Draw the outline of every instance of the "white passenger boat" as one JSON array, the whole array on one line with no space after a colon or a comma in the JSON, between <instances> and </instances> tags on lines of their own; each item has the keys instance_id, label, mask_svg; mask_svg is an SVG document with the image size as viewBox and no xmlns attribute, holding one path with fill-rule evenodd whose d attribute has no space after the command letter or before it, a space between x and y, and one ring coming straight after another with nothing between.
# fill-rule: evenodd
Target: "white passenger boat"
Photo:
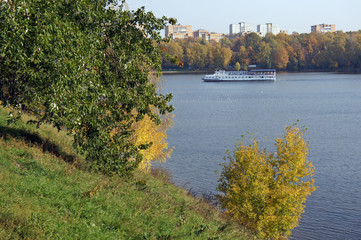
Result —
<instances>
[{"instance_id":1,"label":"white passenger boat","mask_svg":"<svg viewBox=\"0 0 361 240\"><path fill-rule=\"evenodd\" d=\"M202 79L203 81L208 82L220 82L225 81L229 82L238 81L276 81L276 70L274 69L252 69L248 71L231 71L219 70L217 71L213 74L209 75L205 75Z\"/></svg>"}]
</instances>

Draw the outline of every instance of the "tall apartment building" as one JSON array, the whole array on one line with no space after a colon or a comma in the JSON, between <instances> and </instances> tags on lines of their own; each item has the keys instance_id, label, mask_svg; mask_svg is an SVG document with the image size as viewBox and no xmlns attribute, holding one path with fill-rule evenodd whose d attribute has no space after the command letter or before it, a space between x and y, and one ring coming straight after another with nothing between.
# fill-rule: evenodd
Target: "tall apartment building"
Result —
<instances>
[{"instance_id":1,"label":"tall apartment building","mask_svg":"<svg viewBox=\"0 0 361 240\"><path fill-rule=\"evenodd\" d=\"M254 26L252 24L248 24L244 22L239 22L241 23L234 24L230 24L229 27L229 33L230 35L235 34L243 33L242 34L249 32L253 32L254 30Z\"/></svg>"},{"instance_id":2,"label":"tall apartment building","mask_svg":"<svg viewBox=\"0 0 361 240\"><path fill-rule=\"evenodd\" d=\"M229 33L230 35L235 34L236 34L240 33L241 29L241 28L240 24L230 24L229 27Z\"/></svg>"},{"instance_id":3,"label":"tall apartment building","mask_svg":"<svg viewBox=\"0 0 361 240\"><path fill-rule=\"evenodd\" d=\"M165 27L165 35L166 37L170 37L172 39L184 39L189 37L193 37L193 34L191 25L169 25Z\"/></svg>"},{"instance_id":4,"label":"tall apartment building","mask_svg":"<svg viewBox=\"0 0 361 240\"><path fill-rule=\"evenodd\" d=\"M258 32L260 36L264 37L266 35L268 31L267 32L267 28L266 24L260 24L258 25L257 26L257 34Z\"/></svg>"},{"instance_id":5,"label":"tall apartment building","mask_svg":"<svg viewBox=\"0 0 361 240\"><path fill-rule=\"evenodd\" d=\"M255 32L254 31L254 25L252 24L248 24L244 22L240 22L239 25L240 23L241 33Z\"/></svg>"},{"instance_id":6,"label":"tall apartment building","mask_svg":"<svg viewBox=\"0 0 361 240\"><path fill-rule=\"evenodd\" d=\"M311 32L320 32L324 33L329 32L335 32L335 24L318 24L320 25L315 25L311 26Z\"/></svg>"},{"instance_id":7,"label":"tall apartment building","mask_svg":"<svg viewBox=\"0 0 361 240\"><path fill-rule=\"evenodd\" d=\"M268 33L274 33L272 34L276 35L281 32L280 26L272 23L265 23L267 24L263 24L257 25L257 32L263 37Z\"/></svg>"}]
</instances>

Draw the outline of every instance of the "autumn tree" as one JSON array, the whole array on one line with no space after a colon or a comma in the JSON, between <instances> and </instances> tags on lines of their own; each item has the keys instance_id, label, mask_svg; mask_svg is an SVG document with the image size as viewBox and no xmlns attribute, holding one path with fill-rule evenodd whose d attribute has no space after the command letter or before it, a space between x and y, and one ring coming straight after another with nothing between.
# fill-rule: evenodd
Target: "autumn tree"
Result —
<instances>
[{"instance_id":1,"label":"autumn tree","mask_svg":"<svg viewBox=\"0 0 361 240\"><path fill-rule=\"evenodd\" d=\"M350 64L352 68L357 69L360 71L361 71L361 31L359 31L350 34L346 47L347 49L348 57L350 60Z\"/></svg>"},{"instance_id":2,"label":"autumn tree","mask_svg":"<svg viewBox=\"0 0 361 240\"><path fill-rule=\"evenodd\" d=\"M223 48L220 43L216 43L211 46L211 49L213 57L213 66L211 66L212 68L219 69L223 69L227 67L231 59L232 55L232 50L229 48Z\"/></svg>"},{"instance_id":3,"label":"autumn tree","mask_svg":"<svg viewBox=\"0 0 361 240\"><path fill-rule=\"evenodd\" d=\"M251 61L248 56L248 52L244 46L242 46L241 45L240 50L237 57L238 57L239 63L240 61L241 67L242 65L244 69L247 69L249 64L251 64Z\"/></svg>"},{"instance_id":4,"label":"autumn tree","mask_svg":"<svg viewBox=\"0 0 361 240\"><path fill-rule=\"evenodd\" d=\"M314 52L312 61L312 65L318 69L324 69L331 68L331 65L335 65L336 64L332 64L332 58L330 54L330 46L332 42L333 34L334 33L327 33L325 34L321 33L317 33L319 34L315 34L315 36L317 40L317 45Z\"/></svg>"},{"instance_id":5,"label":"autumn tree","mask_svg":"<svg viewBox=\"0 0 361 240\"><path fill-rule=\"evenodd\" d=\"M316 63L317 59L317 55L318 55L324 50L323 48L324 46L321 41L322 33L313 32L305 37L302 42L303 48L304 48L305 56L306 67L311 68L315 68Z\"/></svg>"},{"instance_id":6,"label":"autumn tree","mask_svg":"<svg viewBox=\"0 0 361 240\"><path fill-rule=\"evenodd\" d=\"M333 39L328 50L330 53L333 65L332 66L333 68L344 67L349 66L350 64L346 51L347 40L348 36L344 33L341 30L333 34Z\"/></svg>"},{"instance_id":7,"label":"autumn tree","mask_svg":"<svg viewBox=\"0 0 361 240\"><path fill-rule=\"evenodd\" d=\"M261 40L261 36L260 38L259 35L253 32L251 33L246 35L245 38L245 46L246 48L250 47L255 50L257 49Z\"/></svg>"},{"instance_id":8,"label":"autumn tree","mask_svg":"<svg viewBox=\"0 0 361 240\"><path fill-rule=\"evenodd\" d=\"M287 50L286 51L285 47L282 46L276 49L275 49L273 57L274 66L278 69L284 69L286 68L289 61L289 58Z\"/></svg>"},{"instance_id":9,"label":"autumn tree","mask_svg":"<svg viewBox=\"0 0 361 240\"><path fill-rule=\"evenodd\" d=\"M360 63L359 51L361 43L359 36L361 32L352 32L346 33L339 31L337 32L303 34L294 33L291 35L280 33L276 35L269 33L264 37L260 37L255 33L248 34L244 36L235 35L227 37L221 40L220 43L208 42L204 39L199 40L191 38L190 39L174 40L182 47L185 54L185 65L193 69L222 68L233 66L238 62L245 70L248 64L254 64L260 67L282 69L282 70L297 71L307 69L318 69L333 70L340 69L348 71L360 69ZM201 44L205 48L200 48L197 44ZM228 62L229 52L231 57ZM165 63L163 66L168 67Z\"/></svg>"},{"instance_id":10,"label":"autumn tree","mask_svg":"<svg viewBox=\"0 0 361 240\"><path fill-rule=\"evenodd\" d=\"M236 71L239 71L241 68L240 63L238 62L236 62L234 67Z\"/></svg>"},{"instance_id":11,"label":"autumn tree","mask_svg":"<svg viewBox=\"0 0 361 240\"><path fill-rule=\"evenodd\" d=\"M232 52L230 48L223 48L221 49L221 53L223 65L224 69L225 68L229 65L232 55Z\"/></svg>"},{"instance_id":12,"label":"autumn tree","mask_svg":"<svg viewBox=\"0 0 361 240\"><path fill-rule=\"evenodd\" d=\"M231 42L229 39L230 38L225 37L221 39L220 42L222 47L227 48L231 48L232 43Z\"/></svg>"},{"instance_id":13,"label":"autumn tree","mask_svg":"<svg viewBox=\"0 0 361 240\"><path fill-rule=\"evenodd\" d=\"M141 121L135 122L133 126L134 130L134 135L133 133L132 138L136 146L149 145L149 147L145 149L140 150L141 155L142 153L143 158L139 165L139 169L144 172L149 172L153 163L156 162L160 163L165 162L167 158L169 158L173 150L171 147L170 149L166 140L167 136L166 132L172 124L172 116L168 115L163 116L160 124L156 124L147 114Z\"/></svg>"},{"instance_id":14,"label":"autumn tree","mask_svg":"<svg viewBox=\"0 0 361 240\"><path fill-rule=\"evenodd\" d=\"M185 51L186 54L186 58L188 66L190 66L195 69L201 69L206 67L208 60L207 56L208 52L208 47L198 42L196 42L194 43L189 44Z\"/></svg>"},{"instance_id":15,"label":"autumn tree","mask_svg":"<svg viewBox=\"0 0 361 240\"><path fill-rule=\"evenodd\" d=\"M168 42L162 42L161 41L160 46L162 53L162 63L163 67L167 68L168 67L173 67L178 65L176 63L175 65L174 59L177 59L178 62L184 62L184 54L183 49L179 44L179 43L175 41L172 41ZM169 57L172 56L172 58Z\"/></svg>"},{"instance_id":16,"label":"autumn tree","mask_svg":"<svg viewBox=\"0 0 361 240\"><path fill-rule=\"evenodd\" d=\"M231 44L232 44L231 47L232 51L235 53L239 52L241 47L245 45L244 42L244 38L236 37L238 38L232 39Z\"/></svg>"},{"instance_id":17,"label":"autumn tree","mask_svg":"<svg viewBox=\"0 0 361 240\"><path fill-rule=\"evenodd\" d=\"M262 41L259 46L259 54L258 52L256 59L257 57L257 64L259 64L267 68L271 68L272 61L271 56L272 50L268 43Z\"/></svg>"},{"instance_id":18,"label":"autumn tree","mask_svg":"<svg viewBox=\"0 0 361 240\"><path fill-rule=\"evenodd\" d=\"M261 238L279 239L282 236L291 236L291 230L297 226L302 213L304 212L306 197L310 195L316 188L313 186L314 180L310 178L314 173L314 169L311 162L307 161L308 149L308 143L303 139L304 129L300 129L295 125L291 127L286 127L286 132L282 138L277 138L275 144L277 151L273 154L261 149L258 144L257 140L253 137L251 145L245 145L243 140L237 144L233 154L228 152L227 158L230 162L223 164L223 169L220 176L218 190L222 193L217 196L221 205L226 211L238 221L256 231Z\"/></svg>"},{"instance_id":19,"label":"autumn tree","mask_svg":"<svg viewBox=\"0 0 361 240\"><path fill-rule=\"evenodd\" d=\"M290 47L288 51L289 53L289 60L288 69L292 71L296 71L304 68L305 60L305 56L304 51L301 44L300 38L301 38L299 34L297 33L293 33L295 34L292 34L289 46Z\"/></svg>"},{"instance_id":20,"label":"autumn tree","mask_svg":"<svg viewBox=\"0 0 361 240\"><path fill-rule=\"evenodd\" d=\"M169 22L174 23L173 19L157 18L151 13L140 8L135 11L128 11L123 8L124 1L102 0L61 0L57 1L35 0L14 1L10 0L0 2L0 99L3 105L14 110L13 117L24 110L38 117L37 123L50 122L60 130L64 129L74 137L74 146L82 153L93 168L109 174L129 175L142 161L142 151L150 147L151 143L139 144L133 140L134 124L147 117L156 124L160 124L162 115L172 111L173 107L168 104L172 95L163 95L158 92L155 83L150 82L149 77L153 71L159 76L161 71L160 49L155 43L160 43L162 39L158 32ZM117 8L109 7L113 3Z\"/></svg>"}]
</instances>

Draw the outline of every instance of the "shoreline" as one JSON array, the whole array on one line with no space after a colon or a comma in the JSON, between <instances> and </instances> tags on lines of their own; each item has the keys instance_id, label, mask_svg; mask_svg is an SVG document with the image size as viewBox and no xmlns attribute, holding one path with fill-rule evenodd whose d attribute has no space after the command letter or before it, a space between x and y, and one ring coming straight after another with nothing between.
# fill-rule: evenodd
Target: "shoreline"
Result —
<instances>
[{"instance_id":1,"label":"shoreline","mask_svg":"<svg viewBox=\"0 0 361 240\"><path fill-rule=\"evenodd\" d=\"M318 72L329 73L351 74L361 74L361 69L357 69L352 71L338 70L340 71L334 70L314 69L308 69L310 70L294 71L283 71L281 70L276 72L279 73L314 73ZM214 73L215 70L170 70L172 71L167 70L166 71L162 71L162 74L165 75L172 75L191 74L209 74ZM233 71L231 70L225 70L228 71Z\"/></svg>"},{"instance_id":2,"label":"shoreline","mask_svg":"<svg viewBox=\"0 0 361 240\"><path fill-rule=\"evenodd\" d=\"M173 75L173 74L175 75L180 74L178 75L183 74L206 74L211 72L212 71L203 70L199 70L193 71L189 70L185 71L179 71L175 70L173 71L162 71L162 74L165 75Z\"/></svg>"}]
</instances>

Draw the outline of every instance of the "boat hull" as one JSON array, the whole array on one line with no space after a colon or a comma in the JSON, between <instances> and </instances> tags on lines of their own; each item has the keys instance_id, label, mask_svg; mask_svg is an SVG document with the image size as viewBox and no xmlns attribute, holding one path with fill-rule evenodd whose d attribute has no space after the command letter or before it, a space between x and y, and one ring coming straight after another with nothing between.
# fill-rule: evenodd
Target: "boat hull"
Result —
<instances>
[{"instance_id":1,"label":"boat hull","mask_svg":"<svg viewBox=\"0 0 361 240\"><path fill-rule=\"evenodd\" d=\"M209 75L205 75L202 79L203 81L208 82L227 82L258 81L276 81L276 70L274 69L252 69L254 70L246 71L229 71L219 70L214 73L215 74Z\"/></svg>"},{"instance_id":2,"label":"boat hull","mask_svg":"<svg viewBox=\"0 0 361 240\"><path fill-rule=\"evenodd\" d=\"M212 79L205 79L203 78L201 79L205 82L249 82L256 81L261 82L265 81L270 82L276 81L276 79L249 79L233 80L228 80Z\"/></svg>"}]
</instances>

